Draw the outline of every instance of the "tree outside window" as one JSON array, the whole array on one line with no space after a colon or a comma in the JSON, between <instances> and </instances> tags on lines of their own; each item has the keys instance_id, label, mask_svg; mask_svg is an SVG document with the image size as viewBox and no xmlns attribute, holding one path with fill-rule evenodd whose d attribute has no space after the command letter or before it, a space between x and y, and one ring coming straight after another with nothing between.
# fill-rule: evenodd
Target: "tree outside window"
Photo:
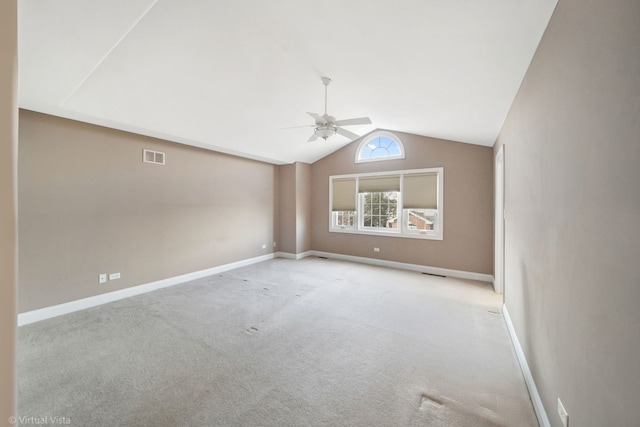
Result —
<instances>
[{"instance_id":1,"label":"tree outside window","mask_svg":"<svg viewBox=\"0 0 640 427\"><path fill-rule=\"evenodd\" d=\"M398 192L376 192L374 193L362 193L362 198L363 226L373 228L397 228L397 218Z\"/></svg>"}]
</instances>

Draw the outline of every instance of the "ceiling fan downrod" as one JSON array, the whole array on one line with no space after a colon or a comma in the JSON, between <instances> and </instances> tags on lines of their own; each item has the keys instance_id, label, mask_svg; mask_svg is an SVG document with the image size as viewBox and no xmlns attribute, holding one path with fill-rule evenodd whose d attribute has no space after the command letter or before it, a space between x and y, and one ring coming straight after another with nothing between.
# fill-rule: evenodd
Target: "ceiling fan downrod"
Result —
<instances>
[{"instance_id":1,"label":"ceiling fan downrod","mask_svg":"<svg viewBox=\"0 0 640 427\"><path fill-rule=\"evenodd\" d=\"M328 86L331 82L331 79L327 77L322 77L322 81L325 87L325 106L324 115L327 116L327 102L328 96L327 94L328 90Z\"/></svg>"}]
</instances>

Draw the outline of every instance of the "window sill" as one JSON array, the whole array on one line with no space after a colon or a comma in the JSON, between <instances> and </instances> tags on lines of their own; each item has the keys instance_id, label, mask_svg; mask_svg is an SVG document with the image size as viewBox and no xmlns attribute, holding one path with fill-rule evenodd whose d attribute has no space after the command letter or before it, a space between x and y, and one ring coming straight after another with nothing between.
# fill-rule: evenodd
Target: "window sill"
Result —
<instances>
[{"instance_id":1,"label":"window sill","mask_svg":"<svg viewBox=\"0 0 640 427\"><path fill-rule=\"evenodd\" d=\"M409 233L405 233L386 231L382 231L378 232L374 231L369 231L353 229L341 229L331 228L328 232L337 233L355 234L362 235L366 235L382 237L405 238L413 239L432 240L437 240L442 241L444 237L440 234L431 234Z\"/></svg>"}]
</instances>

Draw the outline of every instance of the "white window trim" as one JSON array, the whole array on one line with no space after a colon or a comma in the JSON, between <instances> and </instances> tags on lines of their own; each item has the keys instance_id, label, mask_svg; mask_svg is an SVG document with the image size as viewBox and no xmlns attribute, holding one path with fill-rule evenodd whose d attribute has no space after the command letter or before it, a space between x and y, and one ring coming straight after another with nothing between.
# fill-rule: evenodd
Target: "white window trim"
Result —
<instances>
[{"instance_id":1,"label":"white window trim","mask_svg":"<svg viewBox=\"0 0 640 427\"><path fill-rule=\"evenodd\" d=\"M397 236L401 235L400 223L398 228L395 229L391 228L384 228L368 227L364 226L364 216L359 213L363 211L363 202L364 198L363 193L356 193L358 198L357 203L357 210L355 216L357 225L356 226L356 230L376 234L390 235ZM400 191L399 194L397 208L399 210L401 205L400 203L401 195ZM401 213L396 216L401 218Z\"/></svg>"},{"instance_id":2,"label":"white window trim","mask_svg":"<svg viewBox=\"0 0 640 427\"><path fill-rule=\"evenodd\" d=\"M368 235L373 235L381 237L395 237L419 239L434 240L444 240L444 197L443 193L444 185L444 167L431 168L393 171L357 174L333 175L329 177L329 232ZM398 231L386 229L377 230L365 229L361 226L360 221L362 208L358 191L359 179L372 176L403 175L419 173L434 173L438 174L437 192L438 218L438 228L433 232L424 234L413 230L405 229L404 224L405 210L402 204L403 179L400 180L400 195L398 199L398 217L403 220L398 222ZM356 178L356 197L358 197L356 204L356 215L353 227L334 227L333 222L333 211L332 207L333 195L333 187L332 183L333 179L340 179L342 178Z\"/></svg>"},{"instance_id":3,"label":"white window trim","mask_svg":"<svg viewBox=\"0 0 640 427\"><path fill-rule=\"evenodd\" d=\"M405 153L404 146L400 138L396 135L390 132L386 131L374 131L361 141L356 151L355 158L355 163L364 163L382 161L402 159L406 158L405 157ZM386 137L391 139L395 141L399 147L401 153L398 155L394 155L383 157L372 158L362 159L359 158L361 152L364 146L374 139L378 138L380 137Z\"/></svg>"}]
</instances>

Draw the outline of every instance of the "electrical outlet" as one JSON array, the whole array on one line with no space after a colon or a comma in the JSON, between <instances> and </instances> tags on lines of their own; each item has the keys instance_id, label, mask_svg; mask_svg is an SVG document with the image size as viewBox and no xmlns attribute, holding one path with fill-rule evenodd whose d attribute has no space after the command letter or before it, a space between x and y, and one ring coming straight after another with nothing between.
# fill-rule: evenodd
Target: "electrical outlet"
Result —
<instances>
[{"instance_id":1,"label":"electrical outlet","mask_svg":"<svg viewBox=\"0 0 640 427\"><path fill-rule=\"evenodd\" d=\"M107 274L105 273L101 273L103 274L99 274L99 284L102 284L107 282Z\"/></svg>"},{"instance_id":2,"label":"electrical outlet","mask_svg":"<svg viewBox=\"0 0 640 427\"><path fill-rule=\"evenodd\" d=\"M376 247L373 248L374 252L380 252L380 248Z\"/></svg>"},{"instance_id":3,"label":"electrical outlet","mask_svg":"<svg viewBox=\"0 0 640 427\"><path fill-rule=\"evenodd\" d=\"M277 245L275 241L274 240L273 244L274 249Z\"/></svg>"},{"instance_id":4,"label":"electrical outlet","mask_svg":"<svg viewBox=\"0 0 640 427\"><path fill-rule=\"evenodd\" d=\"M564 427L568 427L569 420L569 416L560 399L559 397L558 400L558 405L557 407L558 413L560 417Z\"/></svg>"},{"instance_id":5,"label":"electrical outlet","mask_svg":"<svg viewBox=\"0 0 640 427\"><path fill-rule=\"evenodd\" d=\"M111 273L113 274L109 274L109 280L115 280L120 279L121 276L120 273Z\"/></svg>"},{"instance_id":6,"label":"electrical outlet","mask_svg":"<svg viewBox=\"0 0 640 427\"><path fill-rule=\"evenodd\" d=\"M266 249L266 244L262 244L262 249Z\"/></svg>"}]
</instances>

